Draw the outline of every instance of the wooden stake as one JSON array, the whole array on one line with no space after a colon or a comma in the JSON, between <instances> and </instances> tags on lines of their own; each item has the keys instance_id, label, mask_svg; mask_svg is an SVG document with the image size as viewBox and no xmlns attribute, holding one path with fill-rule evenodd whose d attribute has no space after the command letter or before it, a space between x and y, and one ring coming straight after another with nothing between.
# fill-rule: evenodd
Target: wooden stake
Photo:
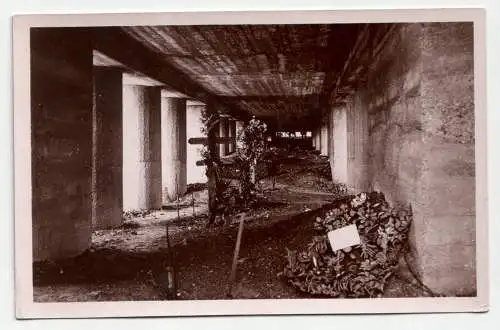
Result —
<instances>
[{"instance_id":1,"label":"wooden stake","mask_svg":"<svg viewBox=\"0 0 500 330\"><path fill-rule=\"evenodd\" d=\"M167 265L165 266L167 286L166 289L167 293L167 297L169 300L173 300L177 298L177 276L175 264L172 252L172 249L169 238L169 232L168 221L166 224L166 232L167 254Z\"/></svg>"},{"instance_id":2,"label":"wooden stake","mask_svg":"<svg viewBox=\"0 0 500 330\"><path fill-rule=\"evenodd\" d=\"M234 254L232 266L231 273L229 281L229 285L227 295L227 297L232 297L232 290L236 276L236 271L239 252L241 242L244 223L245 216L243 214L240 219L240 222L237 237Z\"/></svg>"}]
</instances>

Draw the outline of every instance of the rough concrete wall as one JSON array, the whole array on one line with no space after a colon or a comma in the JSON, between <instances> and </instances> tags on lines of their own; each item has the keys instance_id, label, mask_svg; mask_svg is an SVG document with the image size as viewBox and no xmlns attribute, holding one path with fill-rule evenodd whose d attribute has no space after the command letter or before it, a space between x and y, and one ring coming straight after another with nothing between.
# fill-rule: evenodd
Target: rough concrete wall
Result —
<instances>
[{"instance_id":1,"label":"rough concrete wall","mask_svg":"<svg viewBox=\"0 0 500 330\"><path fill-rule=\"evenodd\" d=\"M393 204L411 204L414 212L414 222L411 235L415 263L426 285L439 292L450 294L474 294L476 289L475 282L475 252L474 245L475 229L474 154L473 58L472 25L456 23L401 25L385 46L380 56L370 63L370 70L365 83L349 102L347 117L349 173L349 183L357 189L373 189L382 191Z\"/></svg>"},{"instance_id":2,"label":"rough concrete wall","mask_svg":"<svg viewBox=\"0 0 500 330\"><path fill-rule=\"evenodd\" d=\"M201 145L197 145L187 144L187 184L198 183L205 183L207 179L205 174L206 166L197 166L195 162L202 160L201 153L203 146ZM202 132L201 111L204 106L202 105L187 105L187 138L207 137Z\"/></svg>"},{"instance_id":3,"label":"rough concrete wall","mask_svg":"<svg viewBox=\"0 0 500 330\"><path fill-rule=\"evenodd\" d=\"M92 50L90 36L84 31L53 28L31 29L31 84L32 162L33 256L34 260L55 259L77 255L90 246L92 226L91 205L92 118Z\"/></svg>"},{"instance_id":4,"label":"rough concrete wall","mask_svg":"<svg viewBox=\"0 0 500 330\"><path fill-rule=\"evenodd\" d=\"M475 243L475 173L474 126L473 25L469 24L427 24L423 26L421 39L422 55L422 70L421 93L423 112L423 137L426 156L422 165L420 182L418 193L419 199L415 206L415 213L423 218L415 224L415 246L420 253L417 260L421 265L423 278L432 279L433 287L448 292L455 292L459 294L473 294L476 288Z\"/></svg>"}]
</instances>

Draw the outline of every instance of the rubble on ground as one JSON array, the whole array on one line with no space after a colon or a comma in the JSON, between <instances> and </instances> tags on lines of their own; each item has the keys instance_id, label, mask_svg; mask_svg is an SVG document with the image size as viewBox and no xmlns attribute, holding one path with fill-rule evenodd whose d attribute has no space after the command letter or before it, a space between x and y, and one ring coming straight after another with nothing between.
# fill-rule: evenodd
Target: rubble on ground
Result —
<instances>
[{"instance_id":1,"label":"rubble on ground","mask_svg":"<svg viewBox=\"0 0 500 330\"><path fill-rule=\"evenodd\" d=\"M325 216L316 218L314 226L318 233L302 251L288 251L288 263L281 275L293 286L301 291L316 295L335 297L350 297L354 298L369 297L378 297L383 294L386 281L393 273L398 263L399 257L406 247L408 232L412 217L410 211L391 208L381 193L374 192L357 194L326 213ZM333 252L327 234L332 231L352 224L356 227L362 243Z\"/></svg>"}]
</instances>

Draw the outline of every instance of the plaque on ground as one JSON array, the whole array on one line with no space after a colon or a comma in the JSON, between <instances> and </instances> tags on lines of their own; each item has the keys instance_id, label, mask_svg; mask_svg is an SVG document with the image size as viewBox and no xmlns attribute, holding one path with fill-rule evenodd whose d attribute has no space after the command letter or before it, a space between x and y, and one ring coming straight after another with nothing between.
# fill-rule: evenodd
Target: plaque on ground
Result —
<instances>
[{"instance_id":1,"label":"plaque on ground","mask_svg":"<svg viewBox=\"0 0 500 330\"><path fill-rule=\"evenodd\" d=\"M361 242L359 234L356 225L353 224L328 232L328 238L333 252L349 247L360 244Z\"/></svg>"}]
</instances>

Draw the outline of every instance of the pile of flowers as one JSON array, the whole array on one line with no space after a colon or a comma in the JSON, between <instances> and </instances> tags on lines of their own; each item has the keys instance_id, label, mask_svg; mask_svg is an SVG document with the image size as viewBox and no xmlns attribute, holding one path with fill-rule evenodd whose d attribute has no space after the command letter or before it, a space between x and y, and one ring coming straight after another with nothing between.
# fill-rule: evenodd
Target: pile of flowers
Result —
<instances>
[{"instance_id":1,"label":"pile of flowers","mask_svg":"<svg viewBox=\"0 0 500 330\"><path fill-rule=\"evenodd\" d=\"M408 231L412 220L411 211L404 209L395 209L390 207L382 193L360 193L347 200L338 207L328 211L324 217L316 217L314 226L318 233L303 251L288 251L288 263L281 275L292 285L301 291L316 295L335 297L366 298L379 297L383 294L386 281L392 274L398 263L400 255L407 246ZM356 227L362 243L336 251L332 250L327 234L332 231L352 224Z\"/></svg>"}]
</instances>

